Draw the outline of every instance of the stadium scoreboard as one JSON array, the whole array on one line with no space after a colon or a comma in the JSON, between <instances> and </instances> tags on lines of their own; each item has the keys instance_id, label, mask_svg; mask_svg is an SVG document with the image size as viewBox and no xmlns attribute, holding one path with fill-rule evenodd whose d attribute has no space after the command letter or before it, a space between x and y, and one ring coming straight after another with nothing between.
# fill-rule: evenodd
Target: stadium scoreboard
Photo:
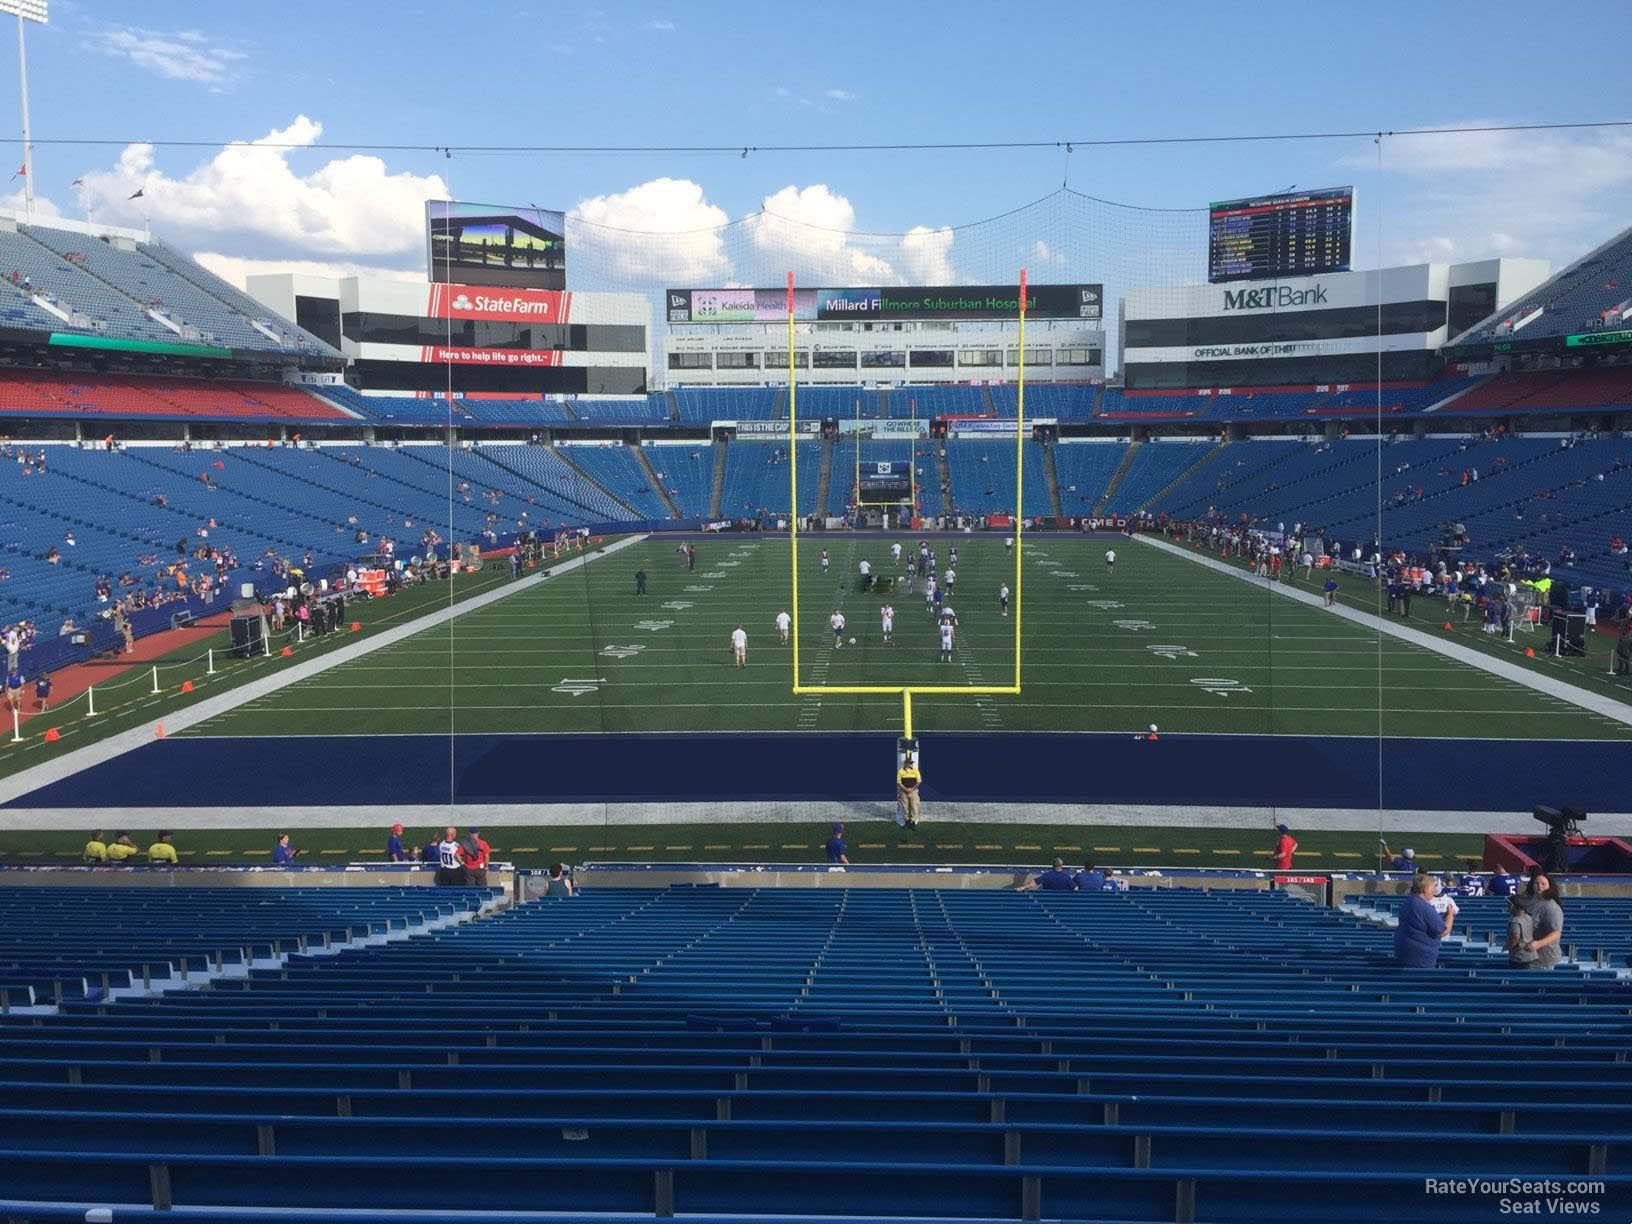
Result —
<instances>
[{"instance_id":1,"label":"stadium scoreboard","mask_svg":"<svg viewBox=\"0 0 1632 1224\"><path fill-rule=\"evenodd\" d=\"M1351 259L1353 187L1340 187L1217 202L1210 205L1209 248L1209 279L1211 283L1304 276L1349 270Z\"/></svg>"}]
</instances>

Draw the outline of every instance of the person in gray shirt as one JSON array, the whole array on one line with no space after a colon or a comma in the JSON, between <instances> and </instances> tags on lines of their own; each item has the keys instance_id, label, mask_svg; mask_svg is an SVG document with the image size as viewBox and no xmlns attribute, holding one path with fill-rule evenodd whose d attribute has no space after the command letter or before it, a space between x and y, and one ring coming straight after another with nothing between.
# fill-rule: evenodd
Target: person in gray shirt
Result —
<instances>
[{"instance_id":1,"label":"person in gray shirt","mask_svg":"<svg viewBox=\"0 0 1632 1224\"><path fill-rule=\"evenodd\" d=\"M1510 966L1527 968L1534 967L1538 955L1530 945L1534 938L1534 921L1527 908L1525 896L1515 893L1509 897L1508 912L1508 936L1506 944Z\"/></svg>"},{"instance_id":2,"label":"person in gray shirt","mask_svg":"<svg viewBox=\"0 0 1632 1224\"><path fill-rule=\"evenodd\" d=\"M1558 886L1547 873L1538 871L1532 875L1527 892L1527 908L1533 924L1532 937L1525 946L1536 955L1535 968L1552 969L1559 963L1562 953L1561 938L1564 922L1560 901L1561 894Z\"/></svg>"}]
</instances>

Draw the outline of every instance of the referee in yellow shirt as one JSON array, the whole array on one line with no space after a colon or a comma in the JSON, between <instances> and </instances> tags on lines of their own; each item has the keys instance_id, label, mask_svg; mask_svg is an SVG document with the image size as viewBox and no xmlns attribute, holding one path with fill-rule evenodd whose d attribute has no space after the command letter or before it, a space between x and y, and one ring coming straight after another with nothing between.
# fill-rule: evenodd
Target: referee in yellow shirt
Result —
<instances>
[{"instance_id":1,"label":"referee in yellow shirt","mask_svg":"<svg viewBox=\"0 0 1632 1224\"><path fill-rule=\"evenodd\" d=\"M157 839L147 850L150 865L163 865L174 866L178 864L177 851L171 843L171 834L167 831L162 831L157 834Z\"/></svg>"},{"instance_id":2,"label":"referee in yellow shirt","mask_svg":"<svg viewBox=\"0 0 1632 1224\"><path fill-rule=\"evenodd\" d=\"M82 850L82 861L95 864L106 864L108 857L105 831L95 831Z\"/></svg>"},{"instance_id":3,"label":"referee in yellow shirt","mask_svg":"<svg viewBox=\"0 0 1632 1224\"><path fill-rule=\"evenodd\" d=\"M920 807L919 787L921 782L921 776L912 755L906 755L897 774L897 791L898 807L906 828L915 829L918 822Z\"/></svg>"},{"instance_id":4,"label":"referee in yellow shirt","mask_svg":"<svg viewBox=\"0 0 1632 1224\"><path fill-rule=\"evenodd\" d=\"M138 848L126 832L119 832L114 840L108 843L106 848L108 861L112 863L123 863L138 854Z\"/></svg>"}]
</instances>

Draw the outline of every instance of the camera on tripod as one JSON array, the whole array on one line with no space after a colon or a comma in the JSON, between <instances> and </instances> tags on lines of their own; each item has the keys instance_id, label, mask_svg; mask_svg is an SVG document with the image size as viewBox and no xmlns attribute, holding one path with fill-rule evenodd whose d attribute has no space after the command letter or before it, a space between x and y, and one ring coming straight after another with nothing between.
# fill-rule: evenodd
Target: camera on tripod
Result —
<instances>
[{"instance_id":1,"label":"camera on tripod","mask_svg":"<svg viewBox=\"0 0 1632 1224\"><path fill-rule=\"evenodd\" d=\"M1568 806L1558 809L1538 805L1533 811L1533 818L1547 826L1548 832L1540 861L1542 870L1547 873L1563 873L1569 871L1569 838L1580 836L1580 823L1588 817L1585 811L1579 807Z\"/></svg>"}]
</instances>

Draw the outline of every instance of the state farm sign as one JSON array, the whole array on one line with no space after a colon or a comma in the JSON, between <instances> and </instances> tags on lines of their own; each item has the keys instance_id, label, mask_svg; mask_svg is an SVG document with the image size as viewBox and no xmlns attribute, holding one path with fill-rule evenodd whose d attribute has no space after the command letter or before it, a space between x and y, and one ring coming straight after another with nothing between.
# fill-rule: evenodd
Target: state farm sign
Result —
<instances>
[{"instance_id":1,"label":"state farm sign","mask_svg":"<svg viewBox=\"0 0 1632 1224\"><path fill-rule=\"evenodd\" d=\"M571 296L569 292L528 289L495 288L459 285L438 284L430 286L426 318L547 323L566 323L570 318Z\"/></svg>"}]
</instances>

